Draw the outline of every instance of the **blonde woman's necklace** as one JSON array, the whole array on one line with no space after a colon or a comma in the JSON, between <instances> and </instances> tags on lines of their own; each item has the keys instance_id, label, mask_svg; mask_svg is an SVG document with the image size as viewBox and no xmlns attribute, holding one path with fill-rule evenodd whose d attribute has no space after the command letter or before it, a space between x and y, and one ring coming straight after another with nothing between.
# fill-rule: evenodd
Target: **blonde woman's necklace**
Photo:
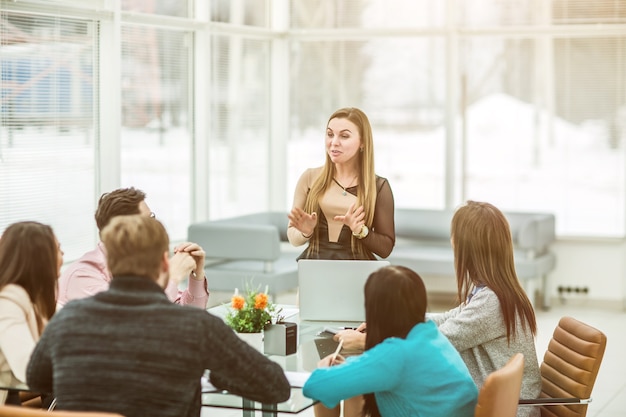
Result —
<instances>
[{"instance_id":1,"label":"blonde woman's necklace","mask_svg":"<svg viewBox=\"0 0 626 417\"><path fill-rule=\"evenodd\" d=\"M347 189L352 187L353 184L356 179L357 179L358 175L356 175L352 180L349 185L345 187L339 183L336 178L333 178L333 180L341 189L342 187L342 195L345 196L347 195Z\"/></svg>"}]
</instances>

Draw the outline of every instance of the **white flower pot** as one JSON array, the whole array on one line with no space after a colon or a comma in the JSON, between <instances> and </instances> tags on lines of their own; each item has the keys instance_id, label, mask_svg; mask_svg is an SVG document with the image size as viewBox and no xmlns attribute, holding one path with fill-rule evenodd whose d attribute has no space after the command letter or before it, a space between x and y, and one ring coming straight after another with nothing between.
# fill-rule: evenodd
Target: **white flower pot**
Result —
<instances>
[{"instance_id":1,"label":"white flower pot","mask_svg":"<svg viewBox=\"0 0 626 417\"><path fill-rule=\"evenodd\" d=\"M261 353L264 353L264 349L263 332L259 332L257 333L237 333L238 336L252 347L257 350Z\"/></svg>"}]
</instances>

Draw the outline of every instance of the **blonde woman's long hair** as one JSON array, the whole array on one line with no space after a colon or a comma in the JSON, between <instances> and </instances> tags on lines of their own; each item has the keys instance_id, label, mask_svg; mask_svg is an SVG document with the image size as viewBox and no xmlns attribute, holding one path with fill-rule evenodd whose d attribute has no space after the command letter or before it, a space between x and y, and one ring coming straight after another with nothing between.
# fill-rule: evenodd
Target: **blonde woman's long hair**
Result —
<instances>
[{"instance_id":1,"label":"blonde woman's long hair","mask_svg":"<svg viewBox=\"0 0 626 417\"><path fill-rule=\"evenodd\" d=\"M470 201L456 210L451 223L451 232L457 283L457 292L460 302L465 301L474 286L484 285L491 289L498 297L506 327L508 341L517 334L516 317L520 318L523 330L529 329L534 336L536 332L536 320L532 304L520 284L515 270L512 238L508 221L501 211L489 203Z\"/></svg>"},{"instance_id":2,"label":"blonde woman's long hair","mask_svg":"<svg viewBox=\"0 0 626 417\"><path fill-rule=\"evenodd\" d=\"M362 205L365 212L365 224L368 228L372 226L374 215L377 194L374 164L373 136L370 123L364 112L357 108L350 107L337 110L329 118L327 124L334 118L346 119L355 124L360 133L362 150L358 154L358 171L357 202L356 207ZM336 169L327 152L326 153L325 164L319 176L312 185L307 196L304 209L307 213L320 212L319 201L321 197L331 185L336 174ZM365 258L367 254L360 241L352 236L351 243L352 251ZM319 248L318 239L318 228L316 228L308 250L311 253L317 253Z\"/></svg>"}]
</instances>

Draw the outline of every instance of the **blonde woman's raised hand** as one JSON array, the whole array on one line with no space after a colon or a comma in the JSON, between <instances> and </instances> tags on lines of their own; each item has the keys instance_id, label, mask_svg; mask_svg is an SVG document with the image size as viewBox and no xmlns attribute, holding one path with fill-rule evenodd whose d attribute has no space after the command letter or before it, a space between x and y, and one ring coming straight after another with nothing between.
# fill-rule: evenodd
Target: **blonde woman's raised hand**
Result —
<instances>
[{"instance_id":1,"label":"blonde woman's raised hand","mask_svg":"<svg viewBox=\"0 0 626 417\"><path fill-rule=\"evenodd\" d=\"M355 208L355 203L353 203L348 209L345 215L334 216L334 221L339 221L343 223L350 228L353 233L360 233L363 225L365 224L365 214L363 206L359 206L358 208Z\"/></svg>"},{"instance_id":2,"label":"blonde woman's raised hand","mask_svg":"<svg viewBox=\"0 0 626 417\"><path fill-rule=\"evenodd\" d=\"M317 214L314 212L310 214L307 213L299 207L295 207L288 213L288 217L290 222L290 226L292 226L299 230L303 235L307 236L311 236L317 224Z\"/></svg>"}]
</instances>

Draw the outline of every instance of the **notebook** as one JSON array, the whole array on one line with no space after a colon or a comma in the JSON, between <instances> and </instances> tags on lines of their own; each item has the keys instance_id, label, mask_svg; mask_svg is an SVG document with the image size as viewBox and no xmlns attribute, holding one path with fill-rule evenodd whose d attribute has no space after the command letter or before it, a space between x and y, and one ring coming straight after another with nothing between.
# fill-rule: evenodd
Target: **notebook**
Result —
<instances>
[{"instance_id":1,"label":"notebook","mask_svg":"<svg viewBox=\"0 0 626 417\"><path fill-rule=\"evenodd\" d=\"M299 296L299 310L300 320L315 321L365 322L364 297L363 290L365 282L371 273L391 263L387 261L375 260L315 260L303 259L298 262Z\"/></svg>"}]
</instances>

